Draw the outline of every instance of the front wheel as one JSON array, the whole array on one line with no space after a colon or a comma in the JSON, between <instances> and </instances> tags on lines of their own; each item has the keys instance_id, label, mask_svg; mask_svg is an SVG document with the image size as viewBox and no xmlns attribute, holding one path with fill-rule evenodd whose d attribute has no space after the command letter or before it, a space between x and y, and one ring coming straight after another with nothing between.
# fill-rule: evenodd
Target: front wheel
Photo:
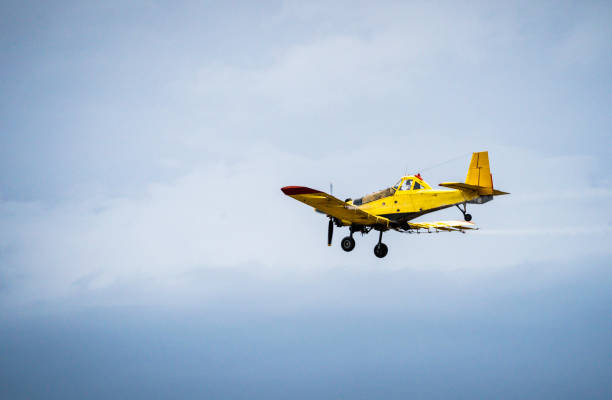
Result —
<instances>
[{"instance_id":1,"label":"front wheel","mask_svg":"<svg viewBox=\"0 0 612 400\"><path fill-rule=\"evenodd\" d=\"M346 237L344 237L341 242L341 246L344 251L348 252L352 251L355 247L355 241L352 237L348 236Z\"/></svg>"},{"instance_id":2,"label":"front wheel","mask_svg":"<svg viewBox=\"0 0 612 400\"><path fill-rule=\"evenodd\" d=\"M374 249L374 253L378 258L382 258L386 256L388 252L388 248L384 243L380 243L376 245Z\"/></svg>"},{"instance_id":3,"label":"front wheel","mask_svg":"<svg viewBox=\"0 0 612 400\"><path fill-rule=\"evenodd\" d=\"M472 218L471 214L465 214L464 217L465 221L469 222L470 220L471 222Z\"/></svg>"}]
</instances>

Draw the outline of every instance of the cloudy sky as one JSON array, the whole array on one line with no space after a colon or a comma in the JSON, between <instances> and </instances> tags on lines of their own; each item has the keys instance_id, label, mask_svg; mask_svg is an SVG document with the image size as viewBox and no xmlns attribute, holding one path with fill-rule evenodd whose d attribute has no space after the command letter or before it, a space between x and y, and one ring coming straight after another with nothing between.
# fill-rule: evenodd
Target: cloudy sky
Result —
<instances>
[{"instance_id":1,"label":"cloudy sky","mask_svg":"<svg viewBox=\"0 0 612 400\"><path fill-rule=\"evenodd\" d=\"M212 398L405 398L492 397L499 398L609 398L612 394L612 247L612 112L612 8L608 2L323 2L23 2L6 1L0 7L0 342L0 394L9 398L155 397ZM345 232L336 229L333 247L326 247L327 219L279 192L281 186L298 184L326 190L332 181L338 198L355 197L393 184L402 174L420 172L430 184L464 179L471 152L488 150L496 188L513 193L469 210L481 230L467 234L384 235L390 254L381 261L372 254L376 235L358 236L356 250L344 254L337 244ZM461 215L455 208L427 216L422 220L457 219Z\"/></svg>"}]
</instances>

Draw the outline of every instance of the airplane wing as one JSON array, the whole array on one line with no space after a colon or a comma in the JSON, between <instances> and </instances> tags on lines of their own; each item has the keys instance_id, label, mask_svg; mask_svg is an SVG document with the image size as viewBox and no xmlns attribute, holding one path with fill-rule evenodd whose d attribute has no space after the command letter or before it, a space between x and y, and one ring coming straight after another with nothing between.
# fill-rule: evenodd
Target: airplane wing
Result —
<instances>
[{"instance_id":1,"label":"airplane wing","mask_svg":"<svg viewBox=\"0 0 612 400\"><path fill-rule=\"evenodd\" d=\"M425 229L429 231L432 229L446 231L459 231L463 232L465 230L477 230L478 228L475 224L465 221L439 221L435 222L409 222L408 224L411 230L416 230Z\"/></svg>"},{"instance_id":2,"label":"airplane wing","mask_svg":"<svg viewBox=\"0 0 612 400\"><path fill-rule=\"evenodd\" d=\"M338 219L356 224L367 226L376 225L380 225L389 228L389 219L371 214L363 210L358 207L347 203L338 199L333 196L323 192L306 187L298 186L287 186L280 189L284 192L283 193L318 210Z\"/></svg>"}]
</instances>

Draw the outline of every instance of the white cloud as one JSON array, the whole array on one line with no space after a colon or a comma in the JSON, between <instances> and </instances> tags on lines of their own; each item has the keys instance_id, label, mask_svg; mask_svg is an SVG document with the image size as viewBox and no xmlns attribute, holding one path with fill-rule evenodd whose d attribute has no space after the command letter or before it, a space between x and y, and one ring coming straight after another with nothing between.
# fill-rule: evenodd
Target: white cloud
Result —
<instances>
[{"instance_id":1,"label":"white cloud","mask_svg":"<svg viewBox=\"0 0 612 400\"><path fill-rule=\"evenodd\" d=\"M500 157L491 159L494 172L504 172L497 182L513 194L482 206L472 206L471 211L482 230L476 233L460 234L403 235L392 232L385 234L384 241L389 244L390 252L386 260L378 260L371 253L377 235L357 236L357 250L346 255L336 245L347 230L336 230L334 248L325 246L327 220L308 207L284 196L279 189L286 184L303 184L320 188L326 188L328 174L338 174L337 167L368 156L368 147L316 160L261 147L238 151L239 162L232 164L221 163L196 169L171 183L150 185L145 195L128 198L103 198L76 201L53 207L7 203L2 204L2 247L12 250L5 260L7 289L17 292L22 300L69 297L84 292L132 286L137 290L153 285L177 296L193 284L202 285L202 291L231 289L211 289L199 280L189 283L194 273L216 269L254 268L254 275L282 276L292 271L306 275L335 268L422 269L487 268L494 259L496 265L516 265L526 261L557 261L610 253L607 246L612 218L607 206L610 196L579 197L563 195L563 187L541 185L542 191L556 200L543 203L540 197L529 197L529 193L539 185L526 184L520 168L515 169ZM385 186L391 182L381 182L381 171L368 165L345 171L335 185L337 196L357 195ZM458 212L454 209L426 216L424 220L456 218ZM525 165L533 165L532 154L519 152L514 148L512 161L522 160ZM549 171L530 168L530 178L544 181ZM571 162L570 167L557 172L571 177ZM537 158L545 164L557 165L557 161ZM461 175L467 166L467 158L461 162Z\"/></svg>"},{"instance_id":2,"label":"white cloud","mask_svg":"<svg viewBox=\"0 0 612 400\"><path fill-rule=\"evenodd\" d=\"M70 128L77 133L65 135L44 154L54 168L66 162L65 179L72 184L70 194L56 204L1 202L0 254L7 291L31 300L76 295L84 291L109 290L115 287L165 287L167 293L179 294L199 271L251 267L272 277L299 269L303 274L336 268L470 268L518 264L525 261L574 259L590 254L609 254L610 191L602 185L602 157L567 145L590 142L566 127L593 119L569 100L554 60L539 55L555 53L563 39L544 40L523 27L521 17L483 6L391 4L385 7L348 7L286 2L279 14L258 23L294 33L295 41L272 40L258 44L266 54L252 63L240 62L226 53L215 56L199 45L200 35L178 29L165 42L166 58L154 51L158 33L148 26L139 27L153 38L140 53L114 43L109 54L138 55L124 61L127 73L92 81L88 92L70 96ZM371 255L375 237L358 238L353 254L325 246L326 219L309 208L283 196L279 188L290 183L325 189L332 180L340 198L360 195L390 185L404 172L413 173L462 153L489 149L496 186L513 194L470 210L482 230L474 234L384 235L391 252L382 262ZM591 32L578 26L561 53L579 57L582 38L593 40L585 59L603 54L601 39L608 31ZM423 173L429 183L464 179L468 156ZM32 176L43 182L63 182L63 174L35 165ZM424 218L429 220L458 218L453 208ZM140 76L148 63L163 59L163 68ZM133 88L126 99L112 84L119 77L118 87ZM145 188L132 191L118 190L120 184ZM239 37L248 35L251 25L236 30ZM89 181L75 184L75 170ZM174 54L169 43L185 43ZM246 48L227 49L249 55ZM336 243L345 232L336 231Z\"/></svg>"}]
</instances>

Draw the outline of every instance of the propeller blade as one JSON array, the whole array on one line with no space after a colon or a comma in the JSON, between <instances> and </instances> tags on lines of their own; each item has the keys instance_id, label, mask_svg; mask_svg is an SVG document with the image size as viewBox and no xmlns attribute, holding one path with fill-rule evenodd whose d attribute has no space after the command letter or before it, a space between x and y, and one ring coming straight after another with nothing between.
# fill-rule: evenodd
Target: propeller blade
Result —
<instances>
[{"instance_id":1,"label":"propeller blade","mask_svg":"<svg viewBox=\"0 0 612 400\"><path fill-rule=\"evenodd\" d=\"M333 234L333 221L330 217L330 220L328 226L328 246L331 246Z\"/></svg>"}]
</instances>

